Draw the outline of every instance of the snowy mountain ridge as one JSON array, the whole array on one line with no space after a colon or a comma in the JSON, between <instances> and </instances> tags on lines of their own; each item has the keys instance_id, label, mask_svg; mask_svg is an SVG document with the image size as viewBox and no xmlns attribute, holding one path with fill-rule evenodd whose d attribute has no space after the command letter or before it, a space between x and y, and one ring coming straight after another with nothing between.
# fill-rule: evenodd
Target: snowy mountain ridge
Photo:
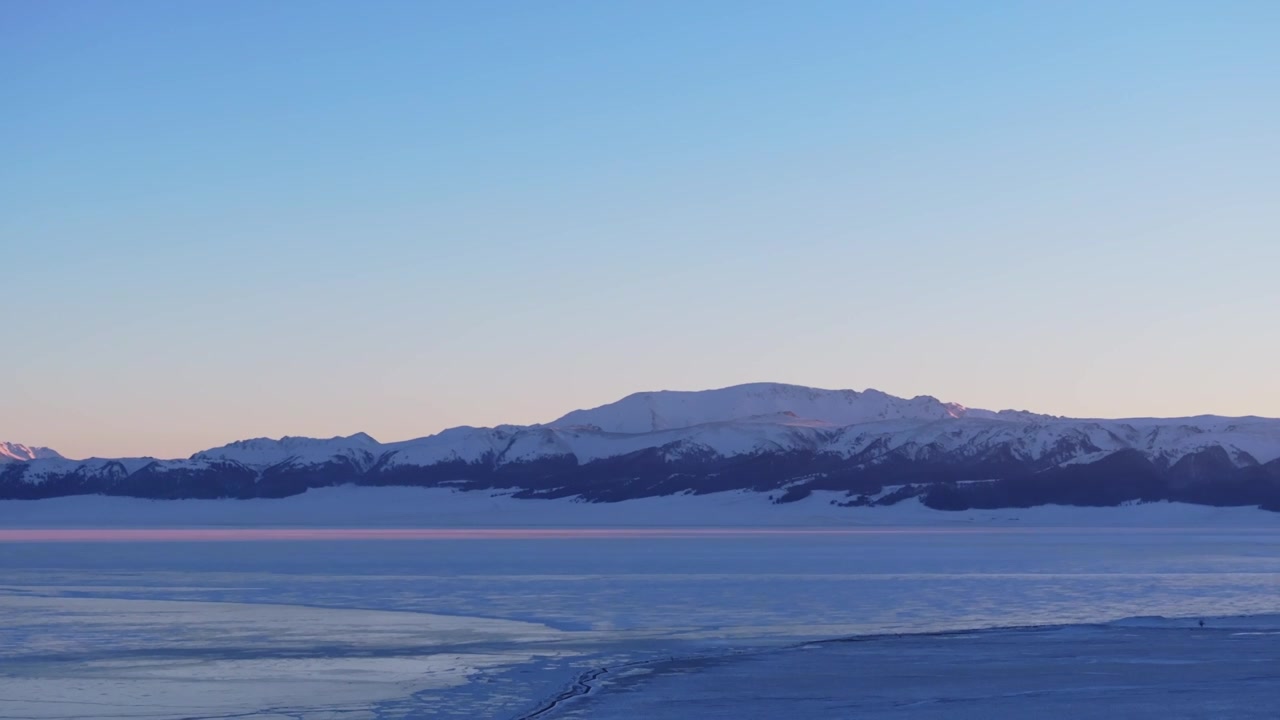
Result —
<instances>
[{"instance_id":1,"label":"snowy mountain ridge","mask_svg":"<svg viewBox=\"0 0 1280 720\"><path fill-rule=\"evenodd\" d=\"M922 396L908 400L876 391L826 390L784 384L756 383L706 391L664 391L635 393L609 405L572 412L547 425L551 427L594 427L607 432L634 434L691 427L698 425L789 413L795 416L836 426L908 417L919 419L963 418L967 409L955 404L943 403L932 397Z\"/></svg>"},{"instance_id":2,"label":"snowy mountain ridge","mask_svg":"<svg viewBox=\"0 0 1280 720\"><path fill-rule=\"evenodd\" d=\"M62 456L52 449L45 447L28 446L23 444L0 441L0 463L21 462L42 459L61 458Z\"/></svg>"},{"instance_id":3,"label":"snowy mountain ridge","mask_svg":"<svg viewBox=\"0 0 1280 720\"><path fill-rule=\"evenodd\" d=\"M452 428L432 436L383 444L364 434L323 439L293 437L249 439L202 451L185 460L125 459L68 460L48 450L1 444L8 462L0 473L0 498L95 492L149 496L282 496L333 484L410 485L516 489L529 497L579 496L597 501L686 492L779 488L792 495L810 490L840 490L856 497L875 497L883 485L943 486L966 497L991 490L976 486L953 490L954 482L1001 481L1004 495L1033 486L1108 497L1124 486L1128 495L1202 494L1211 499L1224 487L1242 498L1280 496L1280 419L1203 416L1191 418L1099 420L1063 418L1026 412L971 409L928 396L901 399L878 391L824 390L784 384L759 383L699 392L644 392L600 407L574 411L544 425ZM1103 475L1116 478L1110 485L1094 487Z\"/></svg>"}]
</instances>

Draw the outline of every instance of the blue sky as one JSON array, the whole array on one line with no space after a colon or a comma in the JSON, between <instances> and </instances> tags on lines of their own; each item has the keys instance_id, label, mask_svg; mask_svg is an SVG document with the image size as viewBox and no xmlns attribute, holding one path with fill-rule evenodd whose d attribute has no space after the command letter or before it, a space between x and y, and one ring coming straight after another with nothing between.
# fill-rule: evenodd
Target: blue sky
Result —
<instances>
[{"instance_id":1,"label":"blue sky","mask_svg":"<svg viewBox=\"0 0 1280 720\"><path fill-rule=\"evenodd\" d=\"M935 396L969 405L1079 415L1280 414L1280 281L1280 2L320 2L0 0L0 256L5 264L0 300L8 318L0 370L10 382L0 404L0 439L52 446L72 455L180 455L245 436L372 434L383 441L415 437L452 425L539 422L642 389L693 389L764 380Z\"/></svg>"}]
</instances>

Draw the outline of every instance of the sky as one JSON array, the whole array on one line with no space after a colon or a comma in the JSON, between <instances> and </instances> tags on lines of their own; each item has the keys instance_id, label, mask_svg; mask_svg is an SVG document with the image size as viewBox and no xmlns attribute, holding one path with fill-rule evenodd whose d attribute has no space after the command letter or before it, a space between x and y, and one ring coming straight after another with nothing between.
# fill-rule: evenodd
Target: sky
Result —
<instances>
[{"instance_id":1,"label":"sky","mask_svg":"<svg viewBox=\"0 0 1280 720\"><path fill-rule=\"evenodd\" d=\"M418 437L452 426L542 422L640 390L713 388L758 380L930 396L971 406L1091 417L1280 414L1280 2L1258 1L753 2L744 0L574 2L241 0L0 0L0 338L0 440L50 446L69 456L179 456L244 437L369 433L383 442Z\"/></svg>"}]
</instances>

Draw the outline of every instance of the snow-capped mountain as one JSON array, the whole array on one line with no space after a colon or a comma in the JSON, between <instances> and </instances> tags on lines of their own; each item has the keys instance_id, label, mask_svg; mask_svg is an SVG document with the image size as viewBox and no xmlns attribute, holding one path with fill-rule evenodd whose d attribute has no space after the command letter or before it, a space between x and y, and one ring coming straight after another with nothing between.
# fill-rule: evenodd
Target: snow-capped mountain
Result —
<instances>
[{"instance_id":1,"label":"snow-capped mountain","mask_svg":"<svg viewBox=\"0 0 1280 720\"><path fill-rule=\"evenodd\" d=\"M843 491L849 504L883 503L917 494L938 508L1050 503L1109 504L1138 499L1175 499L1216 504L1258 504L1280 508L1280 420L1207 416L1172 419L1069 419L1027 412L978 410L924 396L904 400L878 391L826 390L779 384L760 383L706 391L638 393L601 407L575 411L544 425L451 429L430 437L383 444L364 434L326 439L296 438L245 440L195 454L187 460L142 459L71 461L47 450L4 445L9 464L0 469L0 497L30 497L90 493L169 497L277 497L334 484L449 486L465 490L504 491L526 498L578 496L589 501L613 501L646 496L742 489L775 492L779 502L803 497L814 490Z\"/></svg>"},{"instance_id":2,"label":"snow-capped mountain","mask_svg":"<svg viewBox=\"0 0 1280 720\"><path fill-rule=\"evenodd\" d=\"M0 442L0 463L19 462L42 459L62 458L60 454L50 448L30 446L22 444L6 442Z\"/></svg>"},{"instance_id":3,"label":"snow-capped mountain","mask_svg":"<svg viewBox=\"0 0 1280 720\"><path fill-rule=\"evenodd\" d=\"M214 463L227 462L263 467L286 465L307 466L326 463L341 459L363 469L370 467L382 451L382 446L367 434L360 433L350 436L325 440L301 437L284 437L278 440L263 438L237 441L224 446L199 452L192 456L191 460Z\"/></svg>"},{"instance_id":4,"label":"snow-capped mountain","mask_svg":"<svg viewBox=\"0 0 1280 720\"><path fill-rule=\"evenodd\" d=\"M878 391L826 390L782 384L758 383L698 392L665 391L636 393L614 403L593 409L574 411L551 423L551 427L591 427L614 433L646 433L708 424L787 415L834 427L894 419L937 420L965 417L970 411L962 406L926 396L905 400Z\"/></svg>"}]
</instances>

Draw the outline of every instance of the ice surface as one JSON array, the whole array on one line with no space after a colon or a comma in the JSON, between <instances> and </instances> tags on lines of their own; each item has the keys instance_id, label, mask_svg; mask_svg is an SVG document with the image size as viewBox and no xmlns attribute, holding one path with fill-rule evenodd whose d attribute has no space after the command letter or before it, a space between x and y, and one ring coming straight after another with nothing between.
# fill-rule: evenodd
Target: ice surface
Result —
<instances>
[{"instance_id":1,"label":"ice surface","mask_svg":"<svg viewBox=\"0 0 1280 720\"><path fill-rule=\"evenodd\" d=\"M935 717L959 706L938 699L961 698L973 708L1005 707L1012 717L1025 717L1037 707L1017 698L1043 697L1050 712L1064 696L1116 702L1113 677L1103 689L1073 694L1093 671L1156 666L1123 660L1129 651L1084 626L1028 636L1020 655L1030 669L1014 678L1002 646L982 635L817 646L806 651L780 649L833 637L1130 619L1109 629L1124 633L1170 632L1153 656L1162 674L1140 693L1184 682L1171 662L1227 656L1199 653L1219 636L1199 632L1198 617L1242 653L1275 640L1280 624L1215 618L1280 612L1280 531L1207 525L1180 528L866 527L852 534L752 533L683 537L518 536L501 539L244 541L240 542L0 542L0 718L517 718L536 710L582 675L611 667L596 686L599 717L650 717L618 710L653 691L700 703L698 716L709 716L716 701L733 708L735 683L750 683L763 702L792 693L853 703L842 687L880 688L886 708L904 717ZM1219 667L1182 706L1249 692L1231 668ZM838 711L806 715L803 703L776 717L846 717ZM696 687L725 689L729 696L688 698ZM999 671L999 685L969 666ZM569 701L556 712L586 712ZM725 656L756 659L737 666Z\"/></svg>"},{"instance_id":2,"label":"ice surface","mask_svg":"<svg viewBox=\"0 0 1280 720\"><path fill-rule=\"evenodd\" d=\"M254 712L259 717L294 717L298 708L306 708L308 717L359 717L379 702L398 700L414 693L462 685L479 670L530 661L534 656L517 648L525 642L554 640L559 633L542 626L512 621L369 610L313 608L298 605L194 602L51 596L30 588L25 592L0 592L10 642L0 657L0 718L219 717ZM473 649L496 640L508 646L498 653Z\"/></svg>"},{"instance_id":3,"label":"ice surface","mask_svg":"<svg viewBox=\"0 0 1280 720\"><path fill-rule=\"evenodd\" d=\"M652 663L641 672L600 674L588 694L563 703L542 717L548 719L632 720L834 718L939 720L1097 717L1154 720L1203 718L1268 719L1280 716L1280 668L1275 661L1275 636L1217 628L1213 620L1206 627L1172 628L1092 627L998 631L962 635L910 636L815 644L779 651Z\"/></svg>"}]
</instances>

